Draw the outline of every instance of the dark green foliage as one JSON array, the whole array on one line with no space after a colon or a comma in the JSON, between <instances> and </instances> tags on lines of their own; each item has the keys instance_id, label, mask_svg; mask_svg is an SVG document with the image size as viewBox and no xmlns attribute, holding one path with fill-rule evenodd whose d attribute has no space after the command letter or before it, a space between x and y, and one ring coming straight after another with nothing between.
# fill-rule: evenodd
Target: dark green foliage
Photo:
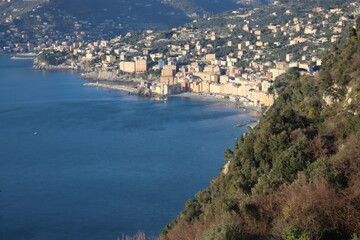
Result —
<instances>
[{"instance_id":1,"label":"dark green foliage","mask_svg":"<svg viewBox=\"0 0 360 240\"><path fill-rule=\"evenodd\" d=\"M280 154L279 156L275 158L274 165L274 172L281 178L288 180L294 180L295 176L296 173L306 168L306 164L307 160L305 155L302 150L303 150L303 148L300 143L295 145L291 146Z\"/></svg>"},{"instance_id":2,"label":"dark green foliage","mask_svg":"<svg viewBox=\"0 0 360 240\"><path fill-rule=\"evenodd\" d=\"M209 190L205 190L201 191L196 194L196 198L199 202L199 203L204 205L205 204L209 203L211 199L211 194Z\"/></svg>"},{"instance_id":3,"label":"dark green foliage","mask_svg":"<svg viewBox=\"0 0 360 240\"><path fill-rule=\"evenodd\" d=\"M355 29L351 26L348 28L348 37L349 41L356 41L357 37L357 33Z\"/></svg>"},{"instance_id":4,"label":"dark green foliage","mask_svg":"<svg viewBox=\"0 0 360 240\"><path fill-rule=\"evenodd\" d=\"M241 236L258 236L253 239L313 240L341 239L348 240L360 233L358 218L360 214L360 194L358 190L360 186L360 151L358 147L360 142L360 41L358 32L351 28L349 34L349 41L341 47L333 46L330 53L323 59L323 68L317 77L303 75L300 69L293 68L275 80L273 91L279 95L274 104L262 116L258 125L234 143L234 150L226 149L224 154L229 168L228 173L222 173L211 182L210 188L196 195L196 199L188 202L187 207L178 220L201 222L206 228L196 230L204 233L205 239L241 239ZM224 215L233 216L237 224L223 225L219 220ZM241 232L234 231L236 238L226 233L233 233L231 226L241 226ZM329 96L333 98L332 102L323 100ZM186 231L184 228L176 231ZM359 17L356 23L360 23Z\"/></svg>"},{"instance_id":5,"label":"dark green foliage","mask_svg":"<svg viewBox=\"0 0 360 240\"><path fill-rule=\"evenodd\" d=\"M223 222L219 224L214 226L208 230L204 233L204 240L240 240L244 239L241 235L241 231L238 226L230 224L230 223Z\"/></svg>"},{"instance_id":6,"label":"dark green foliage","mask_svg":"<svg viewBox=\"0 0 360 240\"><path fill-rule=\"evenodd\" d=\"M359 46L360 42L358 38L358 34L354 28L350 27L349 30L349 39L347 44L340 49L336 48L332 48L331 53L327 55L324 59L323 67L320 74L321 82L321 88L325 94L329 96L333 99L337 101L342 100L345 96L347 91L346 87L351 80L354 80L360 76L356 74L359 69L360 57L360 50Z\"/></svg>"},{"instance_id":7,"label":"dark green foliage","mask_svg":"<svg viewBox=\"0 0 360 240\"><path fill-rule=\"evenodd\" d=\"M201 213L201 207L200 203L196 200L192 199L190 199L186 202L185 206L185 210L181 213L182 217L186 222L190 222L194 220L198 219L198 218Z\"/></svg>"},{"instance_id":8,"label":"dark green foliage","mask_svg":"<svg viewBox=\"0 0 360 240\"><path fill-rule=\"evenodd\" d=\"M286 74L283 74L278 77L274 83L273 88L278 92L276 93L280 95L283 92L291 80L297 79L299 76L299 72L297 68L290 68Z\"/></svg>"},{"instance_id":9,"label":"dark green foliage","mask_svg":"<svg viewBox=\"0 0 360 240\"><path fill-rule=\"evenodd\" d=\"M296 228L292 227L289 227L285 229L284 235L284 239L287 240L310 240L310 239L307 235L307 234L300 230Z\"/></svg>"},{"instance_id":10,"label":"dark green foliage","mask_svg":"<svg viewBox=\"0 0 360 240\"><path fill-rule=\"evenodd\" d=\"M43 62L49 65L53 65L55 66L59 65L63 63L67 60L68 53L59 51L51 50L47 51L44 51L39 54L38 59L41 62Z\"/></svg>"},{"instance_id":11,"label":"dark green foliage","mask_svg":"<svg viewBox=\"0 0 360 240\"><path fill-rule=\"evenodd\" d=\"M225 151L224 156L225 161L230 161L233 157L233 153L234 155L233 151L231 151L228 147Z\"/></svg>"}]
</instances>

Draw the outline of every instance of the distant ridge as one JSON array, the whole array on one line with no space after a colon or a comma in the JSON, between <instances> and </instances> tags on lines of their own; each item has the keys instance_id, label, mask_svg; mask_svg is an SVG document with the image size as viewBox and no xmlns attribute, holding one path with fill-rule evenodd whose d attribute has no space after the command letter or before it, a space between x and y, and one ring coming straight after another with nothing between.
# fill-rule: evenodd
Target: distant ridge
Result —
<instances>
[{"instance_id":1,"label":"distant ridge","mask_svg":"<svg viewBox=\"0 0 360 240\"><path fill-rule=\"evenodd\" d=\"M130 30L143 30L144 28L165 29L183 24L197 18L201 18L232 9L249 6L256 6L268 3L271 0L175 0L106 0L102 1L92 0L11 0L9 1L0 1L0 24L10 24L17 20L25 19L30 15L34 13L39 14L45 13L50 15L55 14L68 18L84 21L88 21L94 24L100 24L106 20L110 20L115 21L117 25L121 24L121 30L111 29L117 32L122 32ZM53 16L54 20L58 19L58 16ZM63 24L58 22L59 25Z\"/></svg>"}]
</instances>

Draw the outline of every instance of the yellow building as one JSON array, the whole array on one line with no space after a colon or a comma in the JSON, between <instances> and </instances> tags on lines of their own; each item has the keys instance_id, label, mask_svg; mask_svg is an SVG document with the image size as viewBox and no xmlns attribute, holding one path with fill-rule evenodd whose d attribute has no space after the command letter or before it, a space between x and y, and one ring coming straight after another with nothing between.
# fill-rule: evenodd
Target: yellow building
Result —
<instances>
[{"instance_id":1,"label":"yellow building","mask_svg":"<svg viewBox=\"0 0 360 240\"><path fill-rule=\"evenodd\" d=\"M203 82L205 81L201 82L201 92L208 93L210 92L210 87L211 83L207 82Z\"/></svg>"},{"instance_id":2,"label":"yellow building","mask_svg":"<svg viewBox=\"0 0 360 240\"><path fill-rule=\"evenodd\" d=\"M220 67L216 66L208 65L206 67L205 65L203 72L208 73L217 74L221 74L221 70Z\"/></svg>"},{"instance_id":3,"label":"yellow building","mask_svg":"<svg viewBox=\"0 0 360 240\"><path fill-rule=\"evenodd\" d=\"M207 61L211 61L209 62L214 61L216 60L216 54L208 54L205 56L205 60Z\"/></svg>"},{"instance_id":4,"label":"yellow building","mask_svg":"<svg viewBox=\"0 0 360 240\"><path fill-rule=\"evenodd\" d=\"M218 83L219 81L219 75L214 74L210 73L195 72L194 74L193 72L193 75L202 79L203 81L214 82Z\"/></svg>"},{"instance_id":5,"label":"yellow building","mask_svg":"<svg viewBox=\"0 0 360 240\"><path fill-rule=\"evenodd\" d=\"M190 88L192 92L197 92L195 93L199 92L202 92L202 83L200 82L194 82L190 83Z\"/></svg>"},{"instance_id":6,"label":"yellow building","mask_svg":"<svg viewBox=\"0 0 360 240\"><path fill-rule=\"evenodd\" d=\"M282 70L288 70L289 68L289 64L284 62L277 62L276 64L276 68Z\"/></svg>"},{"instance_id":7,"label":"yellow building","mask_svg":"<svg viewBox=\"0 0 360 240\"><path fill-rule=\"evenodd\" d=\"M246 84L242 84L239 88L238 86L238 93L237 95L246 97L250 94L248 93L254 88L250 85Z\"/></svg>"},{"instance_id":8,"label":"yellow building","mask_svg":"<svg viewBox=\"0 0 360 240\"><path fill-rule=\"evenodd\" d=\"M264 106L269 106L273 105L274 101L274 97L271 95L270 95L263 93L262 100L261 99L261 104L266 105Z\"/></svg>"},{"instance_id":9,"label":"yellow building","mask_svg":"<svg viewBox=\"0 0 360 240\"><path fill-rule=\"evenodd\" d=\"M165 95L169 94L169 86L167 84L163 84L159 83L161 84L152 85L150 88L150 90L154 93L161 95Z\"/></svg>"},{"instance_id":10,"label":"yellow building","mask_svg":"<svg viewBox=\"0 0 360 240\"><path fill-rule=\"evenodd\" d=\"M226 84L221 84L221 89L220 87L221 94L232 95L236 96L237 94L238 96L238 86L236 84L232 83L224 83Z\"/></svg>"},{"instance_id":11,"label":"yellow building","mask_svg":"<svg viewBox=\"0 0 360 240\"><path fill-rule=\"evenodd\" d=\"M272 75L272 80L275 80L275 78L282 74L286 72L286 70L279 69L275 68L276 69L270 69L269 71Z\"/></svg>"},{"instance_id":12,"label":"yellow building","mask_svg":"<svg viewBox=\"0 0 360 240\"><path fill-rule=\"evenodd\" d=\"M121 71L125 72L129 72L130 73L135 72L135 62L129 61L121 61L119 65Z\"/></svg>"},{"instance_id":13,"label":"yellow building","mask_svg":"<svg viewBox=\"0 0 360 240\"><path fill-rule=\"evenodd\" d=\"M106 61L109 63L114 63L116 60L116 56L111 55L107 55L106 57Z\"/></svg>"},{"instance_id":14,"label":"yellow building","mask_svg":"<svg viewBox=\"0 0 360 240\"><path fill-rule=\"evenodd\" d=\"M260 36L262 34L261 30L256 30L255 29L254 34Z\"/></svg>"},{"instance_id":15,"label":"yellow building","mask_svg":"<svg viewBox=\"0 0 360 240\"><path fill-rule=\"evenodd\" d=\"M261 89L263 92L267 92L268 90L272 85L269 81L263 80L265 81L262 81L261 85Z\"/></svg>"},{"instance_id":16,"label":"yellow building","mask_svg":"<svg viewBox=\"0 0 360 240\"><path fill-rule=\"evenodd\" d=\"M216 94L220 94L221 92L221 84L213 83L211 84L210 85L210 92Z\"/></svg>"},{"instance_id":17,"label":"yellow building","mask_svg":"<svg viewBox=\"0 0 360 240\"><path fill-rule=\"evenodd\" d=\"M161 76L160 79L160 83L169 85L173 85L174 83L174 77L172 76Z\"/></svg>"},{"instance_id":18,"label":"yellow building","mask_svg":"<svg viewBox=\"0 0 360 240\"><path fill-rule=\"evenodd\" d=\"M225 83L229 82L229 77L226 75L221 75L220 78L220 82L221 84L225 84Z\"/></svg>"},{"instance_id":19,"label":"yellow building","mask_svg":"<svg viewBox=\"0 0 360 240\"><path fill-rule=\"evenodd\" d=\"M256 103L256 105L261 104L261 105L270 106L274 103L274 99L272 95L268 95L268 94L262 91L250 91L248 97L252 102Z\"/></svg>"},{"instance_id":20,"label":"yellow building","mask_svg":"<svg viewBox=\"0 0 360 240\"><path fill-rule=\"evenodd\" d=\"M173 76L171 77L175 76L175 71L173 69L165 68L163 70L162 68L161 76Z\"/></svg>"}]
</instances>

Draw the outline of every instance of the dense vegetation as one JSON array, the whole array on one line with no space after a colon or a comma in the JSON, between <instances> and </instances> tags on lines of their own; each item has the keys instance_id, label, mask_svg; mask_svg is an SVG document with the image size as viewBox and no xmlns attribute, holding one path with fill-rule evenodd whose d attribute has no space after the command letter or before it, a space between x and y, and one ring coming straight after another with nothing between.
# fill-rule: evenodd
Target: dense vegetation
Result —
<instances>
[{"instance_id":1,"label":"dense vegetation","mask_svg":"<svg viewBox=\"0 0 360 240\"><path fill-rule=\"evenodd\" d=\"M65 63L67 59L68 55L66 52L52 50L48 50L46 51L41 51L43 52L39 53L38 58L39 61L48 64L46 65L51 65L56 66Z\"/></svg>"},{"instance_id":2,"label":"dense vegetation","mask_svg":"<svg viewBox=\"0 0 360 240\"><path fill-rule=\"evenodd\" d=\"M18 0L13 0L9 2L5 1L0 1L0 25L9 25L4 20L11 15L14 20L11 24L15 24L21 30L38 33L37 29L33 29L39 22L54 25L55 29L68 34L75 32L87 31L93 33L100 24L105 31L99 31L105 34L106 38L132 31L142 30L150 28L163 30L183 24L190 21L195 18L200 18L225 11L238 8L243 6L242 1L230 0L156 0L105 0L101 1L95 0L34 0L30 1ZM257 0L253 1L255 6L266 4L268 0ZM30 15L41 16L41 18L29 18ZM73 29L75 24L81 23L78 29Z\"/></svg>"},{"instance_id":3,"label":"dense vegetation","mask_svg":"<svg viewBox=\"0 0 360 240\"><path fill-rule=\"evenodd\" d=\"M323 60L323 68L319 74L314 77L305 75L298 69L291 69L284 75L277 78L273 91L279 95L274 105L265 112L257 126L239 139L232 150L226 148L225 155L227 165L217 178L212 180L209 188L197 193L195 199L191 199L186 202L185 210L172 223L165 227L161 238L166 240L197 239L282 239L286 240L339 239L359 239L360 233L360 116L360 35L360 18L357 18L357 29L350 28L348 42L340 47L333 46L330 52Z\"/></svg>"}]
</instances>

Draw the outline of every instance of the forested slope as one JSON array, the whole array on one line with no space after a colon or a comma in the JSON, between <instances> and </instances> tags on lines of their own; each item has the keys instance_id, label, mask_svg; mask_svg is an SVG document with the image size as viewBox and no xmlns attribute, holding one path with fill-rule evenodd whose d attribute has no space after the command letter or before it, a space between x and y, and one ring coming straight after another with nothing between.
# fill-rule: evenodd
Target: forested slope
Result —
<instances>
[{"instance_id":1,"label":"forested slope","mask_svg":"<svg viewBox=\"0 0 360 240\"><path fill-rule=\"evenodd\" d=\"M172 223L165 227L162 239L218 239L284 239L288 240L333 239L359 239L360 233L360 109L360 18L357 18L357 29L350 28L348 42L342 46L333 46L329 53L323 60L323 67L320 73L314 77L301 74L300 69L291 69L284 75L277 78L272 91L279 95L275 103L262 117L259 124L236 142L233 150L225 149L225 160L229 163L216 179L212 180L209 188L196 194L195 199L188 200L184 211Z\"/></svg>"},{"instance_id":2,"label":"forested slope","mask_svg":"<svg viewBox=\"0 0 360 240\"><path fill-rule=\"evenodd\" d=\"M109 20L116 21L124 25L128 24L135 27L130 30L143 30L136 28L136 24L132 25L131 23L150 23L149 27L164 29L177 26L188 22L192 19L205 17L225 11L245 7L258 6L268 4L271 0L220 0L222 1L214 0L105 0L101 1L97 0L34 0L30 1L18 0L13 0L9 2L0 2L0 24L5 24L5 19L8 19L25 18L29 15L43 12L50 14L55 11L62 15L75 18L80 21L88 21L95 25L101 23L105 20Z\"/></svg>"}]
</instances>

